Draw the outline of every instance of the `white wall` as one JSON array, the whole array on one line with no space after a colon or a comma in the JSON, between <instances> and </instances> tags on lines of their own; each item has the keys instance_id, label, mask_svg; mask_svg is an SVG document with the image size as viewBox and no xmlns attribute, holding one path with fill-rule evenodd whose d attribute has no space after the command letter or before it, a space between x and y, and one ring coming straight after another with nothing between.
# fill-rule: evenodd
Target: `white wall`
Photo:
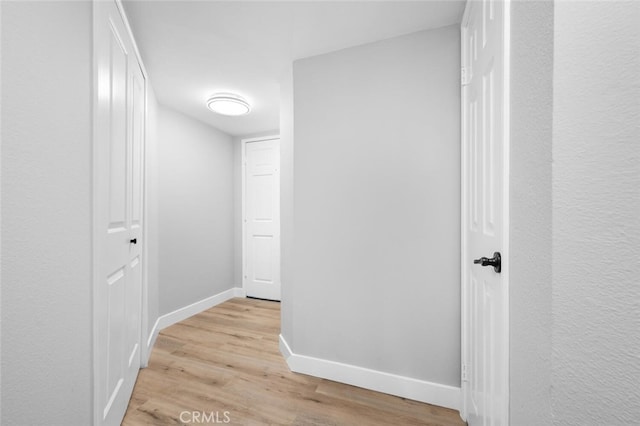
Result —
<instances>
[{"instance_id":1,"label":"white wall","mask_svg":"<svg viewBox=\"0 0 640 426\"><path fill-rule=\"evenodd\" d=\"M283 74L280 80L280 150L281 154L280 165L281 171L280 175L281 183L280 187L281 251L281 334L290 345L295 346L293 335L293 313L294 297L293 290L294 286L293 277L294 243L293 231L294 221L293 203L294 173L294 126L293 81L293 69L291 65Z\"/></svg>"},{"instance_id":2,"label":"white wall","mask_svg":"<svg viewBox=\"0 0 640 426\"><path fill-rule=\"evenodd\" d=\"M153 89L149 81L147 87L147 129L145 150L146 160L146 195L147 199L146 224L147 230L146 247L148 275L147 280L147 299L148 311L147 332L151 333L159 314L159 285L160 281L159 234L159 190L158 125L158 103Z\"/></svg>"},{"instance_id":3,"label":"white wall","mask_svg":"<svg viewBox=\"0 0 640 426\"><path fill-rule=\"evenodd\" d=\"M565 425L605 424L612 425L637 424L640 418L640 357L640 122L640 2L557 2L555 6L554 68L553 201L552 382L552 406L554 423Z\"/></svg>"},{"instance_id":4,"label":"white wall","mask_svg":"<svg viewBox=\"0 0 640 426\"><path fill-rule=\"evenodd\" d=\"M242 267L243 269L242 260L242 146L241 141L244 139L267 136L277 135L280 131L274 130L232 137L233 151L233 187L234 201L233 205L234 213L234 243L233 250L234 264L233 282L235 287L243 288Z\"/></svg>"},{"instance_id":5,"label":"white wall","mask_svg":"<svg viewBox=\"0 0 640 426\"><path fill-rule=\"evenodd\" d=\"M2 424L39 425L91 424L91 377L92 365L91 266L92 96L92 11L90 2L2 2L2 37L2 272Z\"/></svg>"},{"instance_id":6,"label":"white wall","mask_svg":"<svg viewBox=\"0 0 640 426\"><path fill-rule=\"evenodd\" d=\"M553 87L553 2L528 2L515 1L511 3L511 109L510 188L510 421L512 425L543 426L551 423L550 399L551 351L551 233L551 162Z\"/></svg>"},{"instance_id":7,"label":"white wall","mask_svg":"<svg viewBox=\"0 0 640 426\"><path fill-rule=\"evenodd\" d=\"M0 424L2 420L2 384L2 337L1 327L2 311L2 300L1 296L2 290L2 263L1 259L2 247L2 203L1 190L0 193ZM2 83L1 85L2 77L1 55L2 45L2 32L0 28L0 159L2 158L1 154L2 138ZM0 27L1 29L2 15L2 4L0 1ZM0 189L2 184L1 167L0 165Z\"/></svg>"},{"instance_id":8,"label":"white wall","mask_svg":"<svg viewBox=\"0 0 640 426\"><path fill-rule=\"evenodd\" d=\"M158 112L159 238L159 274L160 278L159 297L159 314L163 315L234 287L234 239L233 144L230 136L196 120L160 105Z\"/></svg>"},{"instance_id":9,"label":"white wall","mask_svg":"<svg viewBox=\"0 0 640 426\"><path fill-rule=\"evenodd\" d=\"M460 83L460 43L458 26L448 26L297 61L293 66L295 157L293 200L295 236L293 253L284 250L283 265L293 261L291 281L284 283L283 294L295 293L290 319L284 316L283 330L292 329L291 349L296 353L456 387L460 386Z\"/></svg>"}]
</instances>

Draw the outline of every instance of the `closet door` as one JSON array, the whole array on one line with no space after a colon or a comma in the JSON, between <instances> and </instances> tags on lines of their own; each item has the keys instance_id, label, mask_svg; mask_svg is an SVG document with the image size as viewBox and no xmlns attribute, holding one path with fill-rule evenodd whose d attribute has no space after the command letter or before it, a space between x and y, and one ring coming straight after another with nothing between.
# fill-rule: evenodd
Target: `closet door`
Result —
<instances>
[{"instance_id":1,"label":"closet door","mask_svg":"<svg viewBox=\"0 0 640 426\"><path fill-rule=\"evenodd\" d=\"M279 147L279 138L260 140L244 140L244 246L244 286L247 296L280 301L280 233L279 160L280 156Z\"/></svg>"},{"instance_id":2,"label":"closet door","mask_svg":"<svg viewBox=\"0 0 640 426\"><path fill-rule=\"evenodd\" d=\"M145 106L145 81L122 16L115 2L95 2L95 48L97 88L94 152L95 181L94 194L96 292L94 301L95 343L95 372L96 424L119 425L124 416L140 366L141 332L142 256L142 204Z\"/></svg>"}]
</instances>

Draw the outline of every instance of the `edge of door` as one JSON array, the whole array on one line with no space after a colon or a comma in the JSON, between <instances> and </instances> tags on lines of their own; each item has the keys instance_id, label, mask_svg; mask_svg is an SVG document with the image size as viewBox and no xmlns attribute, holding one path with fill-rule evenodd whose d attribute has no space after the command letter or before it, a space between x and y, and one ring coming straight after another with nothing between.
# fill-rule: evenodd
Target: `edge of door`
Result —
<instances>
[{"instance_id":1,"label":"edge of door","mask_svg":"<svg viewBox=\"0 0 640 426\"><path fill-rule=\"evenodd\" d=\"M96 255L98 242L97 207L96 166L98 160L95 147L97 142L98 80L97 54L99 43L96 33L99 18L97 5L105 0L92 0L92 97L92 180L91 184L92 192L92 222L91 226L92 250L92 281L91 285L92 295L92 371L91 380L93 425L101 425L103 420L100 414L100 403L96 389L99 380L97 366L98 344L97 321L96 314L98 310L97 287L100 281L98 264L99 260ZM148 176L146 147L148 134L147 130L148 92L148 74L141 57L140 53L121 0L112 0L123 20L125 28L132 42L134 53L144 78L144 103L143 150L144 154L141 159L143 171L142 191L143 195L143 218L142 239L143 243L142 254L142 270L141 325L139 338L141 367L146 367L150 353L150 349L146 344L148 337L148 250L146 242L148 233L147 225L148 213L148 201L147 180Z\"/></svg>"},{"instance_id":2,"label":"edge of door","mask_svg":"<svg viewBox=\"0 0 640 426\"><path fill-rule=\"evenodd\" d=\"M505 402L502 415L505 425L509 425L510 389L510 339L510 313L509 309L510 301L510 202L510 147L511 143L510 132L510 88L511 16L511 0L504 0L503 23L503 88L503 113L504 117L503 124L504 145L503 150L503 240L502 267L503 281L505 288L505 293L503 311L505 313L504 338L505 343L503 357L505 361L504 387L505 393Z\"/></svg>"},{"instance_id":3,"label":"edge of door","mask_svg":"<svg viewBox=\"0 0 640 426\"><path fill-rule=\"evenodd\" d=\"M241 212L242 240L241 244L242 262L242 269L241 274L242 284L242 288L246 296L246 215L246 145L247 143L271 140L280 139L280 134L275 134L259 137L245 138L241 139L241 156L240 160L241 164Z\"/></svg>"},{"instance_id":4,"label":"edge of door","mask_svg":"<svg viewBox=\"0 0 640 426\"><path fill-rule=\"evenodd\" d=\"M510 398L509 385L510 365L509 348L510 322L509 303L510 249L509 244L510 212L510 186L509 182L510 168L510 77L511 16L510 12L512 0L502 0L504 6L502 27L503 37L503 112L504 116L503 125L503 188L503 216L502 269L501 273L505 287L505 294L503 310L505 314L504 339L505 343L503 357L506 361L504 378L505 400L504 409L501 419L505 425L509 425L509 410ZM467 248L465 232L465 225L467 218L466 188L465 183L467 178L466 169L468 159L464 147L465 135L467 126L464 100L465 94L461 83L461 211L461 341L461 371L468 365L466 337L468 333L466 313L466 282L467 276L465 266L470 260L467 254ZM463 42L469 13L469 6L474 0L468 0L463 15L460 26L461 33L461 67L466 67L466 48ZM463 420L467 421L468 411L466 394L468 383L461 378L461 394L460 415Z\"/></svg>"},{"instance_id":5,"label":"edge of door","mask_svg":"<svg viewBox=\"0 0 640 426\"><path fill-rule=\"evenodd\" d=\"M101 424L97 387L97 383L99 382L97 364L98 331L96 314L97 310L97 286L99 282L97 250L98 246L97 213L97 204L96 164L98 164L96 151L97 141L97 125L98 119L97 115L98 107L97 91L98 81L98 40L97 33L98 23L97 0L93 0L92 7L92 95L92 138L91 142L92 146L92 180L91 184L92 196L91 250L92 264L92 281L91 285L92 297L92 367L91 386L92 414L93 424L97 425Z\"/></svg>"},{"instance_id":6,"label":"edge of door","mask_svg":"<svg viewBox=\"0 0 640 426\"><path fill-rule=\"evenodd\" d=\"M461 347L460 362L460 372L461 370L460 383L461 390L460 397L460 416L465 423L468 418L468 412L466 392L467 392L467 385L465 379L465 366L467 363L467 328L466 289L467 275L465 267L467 260L467 249L465 229L465 225L468 219L467 208L466 186L467 172L466 168L467 160L467 153L465 148L467 128L466 112L465 108L466 96L462 79L464 75L462 70L467 66L466 58L467 50L465 40L466 40L467 26L469 11L469 0L467 1L460 25L460 63L461 67L460 84L460 123L461 127L460 132L460 143L461 147L460 154L460 207L461 211L460 218L460 242L461 246L460 259L460 311L461 315L460 330Z\"/></svg>"}]
</instances>

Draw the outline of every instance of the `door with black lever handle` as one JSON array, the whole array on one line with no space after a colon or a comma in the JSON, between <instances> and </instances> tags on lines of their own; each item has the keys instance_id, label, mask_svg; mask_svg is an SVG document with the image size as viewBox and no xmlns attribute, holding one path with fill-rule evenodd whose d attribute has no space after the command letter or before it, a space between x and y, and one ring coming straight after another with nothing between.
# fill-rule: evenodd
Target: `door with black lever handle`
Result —
<instances>
[{"instance_id":1,"label":"door with black lever handle","mask_svg":"<svg viewBox=\"0 0 640 426\"><path fill-rule=\"evenodd\" d=\"M474 260L474 264L479 264L482 266L493 266L495 273L501 273L501 257L500 252L495 252L492 258L483 257Z\"/></svg>"}]
</instances>

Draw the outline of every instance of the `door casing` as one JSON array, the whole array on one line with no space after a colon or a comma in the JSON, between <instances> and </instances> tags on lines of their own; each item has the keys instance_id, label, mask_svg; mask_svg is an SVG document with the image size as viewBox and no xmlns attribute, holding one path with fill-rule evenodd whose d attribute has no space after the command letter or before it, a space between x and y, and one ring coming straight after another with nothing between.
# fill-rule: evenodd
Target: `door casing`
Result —
<instances>
[{"instance_id":1,"label":"door casing","mask_svg":"<svg viewBox=\"0 0 640 426\"><path fill-rule=\"evenodd\" d=\"M504 411L502 415L503 424L509 424L509 285L510 259L509 236L509 210L510 200L509 196L510 132L510 42L511 27L510 18L511 0L501 0L504 8L502 28L503 36L502 52L503 56L503 125L502 188L503 206L502 215L503 219L502 228L503 239L501 248L502 266L501 274L505 289L503 310L504 314L503 320L505 349L502 359L507 360L504 366L504 385L506 402ZM469 295L467 270L464 266L474 261L469 251L465 233L468 220L468 177L467 162L468 154L465 150L464 136L467 131L468 121L465 112L465 91L461 90L461 133L462 137L461 162L461 306L461 391L461 408L460 415L465 422L468 417L468 411L466 394L469 390L466 375L466 367L469 363L466 357L469 350L467 321L468 309L467 303ZM465 32L469 17L469 3L475 0L468 0L461 23L461 83L464 84L465 70L469 68L465 61L468 57L465 42Z\"/></svg>"}]
</instances>

